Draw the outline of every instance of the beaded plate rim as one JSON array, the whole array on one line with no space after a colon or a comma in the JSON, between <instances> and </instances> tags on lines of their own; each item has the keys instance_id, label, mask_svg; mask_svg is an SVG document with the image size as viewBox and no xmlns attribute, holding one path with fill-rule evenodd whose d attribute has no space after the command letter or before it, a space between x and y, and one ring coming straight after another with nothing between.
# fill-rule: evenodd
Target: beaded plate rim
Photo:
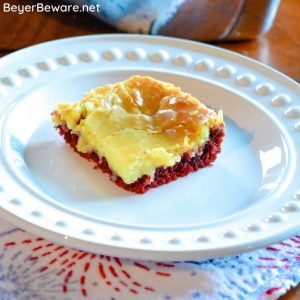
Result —
<instances>
[{"instance_id":1,"label":"beaded plate rim","mask_svg":"<svg viewBox=\"0 0 300 300\"><path fill-rule=\"evenodd\" d=\"M0 114L11 104L12 99L23 92L24 87L34 89L41 81L50 79L56 71L86 66L101 62L108 68L120 62L130 65L146 63L157 69L166 66L176 69L180 72L192 72L216 77L226 87L232 85L242 93L253 98L258 103L272 112L276 112L275 117L282 115L281 123L286 127L287 132L291 135L296 146L300 147L300 104L299 100L300 92L300 86L290 78L271 68L241 55L209 45L173 38L120 34L122 35L97 35L63 39L42 44L23 49L0 59ZM265 246L297 233L300 225L300 187L291 191L290 198L283 202L280 209L266 214L264 218L229 229L219 230L213 233L199 233L191 235L188 233L170 232L156 239L154 235L146 233L138 233L131 241L130 247L127 243L126 230L121 233L109 229L99 244L99 236L92 222L86 220L82 230L73 234L70 230L70 221L66 215L62 214L50 223L45 217L45 208L28 209L26 202L4 186L0 184L0 197L1 201L0 216L36 234L40 234L57 242L90 251L133 258L160 260L166 260L200 258L208 258L235 253ZM54 46L66 45L74 47L59 54L43 57L42 50ZM31 52L37 54L29 63L23 63L27 54ZM99 49L86 47L90 41L101 43ZM145 47L148 43L160 46L154 51L148 51ZM170 52L170 48L181 51L174 55ZM120 45L108 46L111 41ZM167 245L157 250L161 243ZM122 43L128 44L123 50ZM257 73L265 80L258 79ZM297 176L299 176L299 166L297 166ZM189 250L189 243L194 245ZM136 45L132 46L132 38ZM22 218L20 210L25 214ZM224 63L218 62L219 57ZM241 237L246 238L241 243ZM296 152L297 162L299 159ZM271 234L267 232L271 229Z\"/></svg>"}]
</instances>

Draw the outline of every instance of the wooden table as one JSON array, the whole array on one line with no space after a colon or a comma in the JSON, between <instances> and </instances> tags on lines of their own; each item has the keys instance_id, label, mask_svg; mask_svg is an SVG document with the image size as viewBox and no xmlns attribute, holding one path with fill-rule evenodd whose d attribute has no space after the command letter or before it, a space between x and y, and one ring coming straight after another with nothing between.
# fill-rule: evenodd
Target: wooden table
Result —
<instances>
[{"instance_id":1,"label":"wooden table","mask_svg":"<svg viewBox=\"0 0 300 300\"><path fill-rule=\"evenodd\" d=\"M24 47L59 38L89 34L106 33L114 33L118 31L93 16L84 14L64 13L25 13L21 15L9 13L2 13L2 6L0 9L0 56L7 54ZM264 36L252 41L229 43L217 43L218 46L235 51L256 59L275 68L296 80L300 81L300 0L282 0L275 22L271 30ZM10 0L9 3L13 4L36 3L36 1ZM42 2L59 3L59 0L47 0Z\"/></svg>"},{"instance_id":2,"label":"wooden table","mask_svg":"<svg viewBox=\"0 0 300 300\"><path fill-rule=\"evenodd\" d=\"M89 34L114 33L118 32L114 28L100 21L96 17L83 14L77 15L73 13L26 13L21 15L3 12L1 6L0 11L0 56L8 54L24 47L59 38ZM282 0L273 26L269 32L264 36L251 41L237 42L220 42L215 44L221 47L235 51L256 59L279 70L294 79L300 82L300 0ZM300 300L300 286L281 298L281 300ZM35 4L36 1L11 0L6 2L12 4ZM49 4L59 3L59 0L48 0ZM46 3L48 1L38 1Z\"/></svg>"}]
</instances>

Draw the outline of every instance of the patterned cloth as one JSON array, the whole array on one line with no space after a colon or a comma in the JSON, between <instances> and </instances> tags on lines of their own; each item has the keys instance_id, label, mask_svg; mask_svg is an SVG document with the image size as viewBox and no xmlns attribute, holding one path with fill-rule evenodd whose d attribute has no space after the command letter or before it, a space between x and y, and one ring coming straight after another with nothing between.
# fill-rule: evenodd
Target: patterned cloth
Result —
<instances>
[{"instance_id":1,"label":"patterned cloth","mask_svg":"<svg viewBox=\"0 0 300 300\"><path fill-rule=\"evenodd\" d=\"M34 236L0 220L0 300L7 300L51 299L68 300L84 299L99 300L129 300L133 299L142 300L179 300L199 299L210 300L227 299L268 300L275 299L300 282L300 236L296 236L286 241L268 248L234 256L202 261L192 261L165 263L161 262L138 261L88 253L56 244L39 237Z\"/></svg>"}]
</instances>

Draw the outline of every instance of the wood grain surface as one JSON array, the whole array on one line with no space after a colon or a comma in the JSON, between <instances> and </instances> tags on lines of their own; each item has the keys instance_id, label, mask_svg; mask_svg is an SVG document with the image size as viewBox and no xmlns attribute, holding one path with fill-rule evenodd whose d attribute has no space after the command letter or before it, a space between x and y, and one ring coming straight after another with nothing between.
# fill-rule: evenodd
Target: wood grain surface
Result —
<instances>
[{"instance_id":1,"label":"wood grain surface","mask_svg":"<svg viewBox=\"0 0 300 300\"><path fill-rule=\"evenodd\" d=\"M95 16L83 13L26 13L22 14L12 13L4 13L1 0L0 15L0 56L5 55L28 46L55 39L90 34L115 33L119 31L101 21ZM267 34L254 40L237 42L216 42L215 44L219 46L245 55L256 59L266 64L275 68L296 80L300 81L300 0L282 0L272 28ZM300 285L279 299L282 300L300 300ZM35 4L37 1L9 0L9 4ZM48 0L48 4L58 4L62 2L57 0ZM47 3L47 1L40 0L39 2Z\"/></svg>"},{"instance_id":2,"label":"wood grain surface","mask_svg":"<svg viewBox=\"0 0 300 300\"><path fill-rule=\"evenodd\" d=\"M14 13L4 13L2 7L0 9L0 55L4 55L16 50L39 43L55 39L88 34L114 33L119 32L113 28L92 15L81 13L25 13L21 15ZM220 42L215 44L221 47L235 51L256 59L275 68L296 80L300 81L300 61L299 57L300 49L300 0L282 0L273 26L267 34L254 40L239 42ZM10 0L9 3L14 4L21 4L36 3L36 1ZM48 0L48 3L62 3L58 0ZM47 1L40 0L39 2L47 3Z\"/></svg>"},{"instance_id":3,"label":"wood grain surface","mask_svg":"<svg viewBox=\"0 0 300 300\"><path fill-rule=\"evenodd\" d=\"M254 40L235 43L216 43L221 47L237 52L258 60L282 72L300 82L300 0L282 0L278 12L271 30L265 35Z\"/></svg>"},{"instance_id":4,"label":"wood grain surface","mask_svg":"<svg viewBox=\"0 0 300 300\"><path fill-rule=\"evenodd\" d=\"M103 22L93 15L85 13L65 13L61 12L53 13L39 13L35 12L20 14L8 12L4 13L2 8L0 5L0 52L5 54L29 46L43 42L68 37L91 34L113 33L118 32L114 28ZM37 1L9 0L9 4L36 4ZM41 0L39 2L46 4L62 4L62 1L54 0L45 1Z\"/></svg>"}]
</instances>

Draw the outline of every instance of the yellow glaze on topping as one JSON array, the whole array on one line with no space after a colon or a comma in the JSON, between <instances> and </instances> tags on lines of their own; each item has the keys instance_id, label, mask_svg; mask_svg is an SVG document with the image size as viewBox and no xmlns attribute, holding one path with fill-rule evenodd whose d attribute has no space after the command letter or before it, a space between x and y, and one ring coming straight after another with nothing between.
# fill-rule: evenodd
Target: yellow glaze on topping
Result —
<instances>
[{"instance_id":1,"label":"yellow glaze on topping","mask_svg":"<svg viewBox=\"0 0 300 300\"><path fill-rule=\"evenodd\" d=\"M163 166L172 166L181 159L180 155L186 152L195 150L209 139L209 129L223 123L223 118L221 110L217 113L202 104L195 98L189 94L182 92L180 88L168 83L162 82L146 76L134 76L125 81L114 84L110 84L94 89L87 93L81 101L71 104L59 104L53 115L53 121L56 126L64 124L75 134L79 136L77 148L82 153L94 152L106 158L110 168L128 184L132 183L142 176L147 175L153 177L156 168Z\"/></svg>"}]
</instances>

